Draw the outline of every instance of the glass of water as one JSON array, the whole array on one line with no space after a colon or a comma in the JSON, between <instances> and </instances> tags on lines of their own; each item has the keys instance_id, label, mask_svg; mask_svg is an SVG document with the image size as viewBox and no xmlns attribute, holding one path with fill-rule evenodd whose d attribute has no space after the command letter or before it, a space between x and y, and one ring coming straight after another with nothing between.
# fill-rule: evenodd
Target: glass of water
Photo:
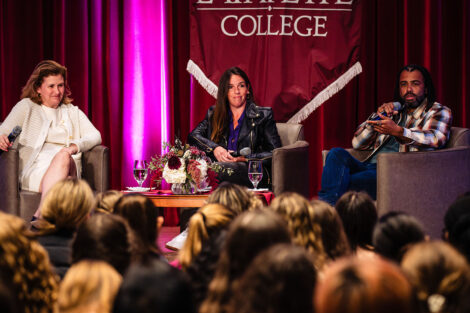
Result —
<instances>
[{"instance_id":1,"label":"glass of water","mask_svg":"<svg viewBox=\"0 0 470 313\"><path fill-rule=\"evenodd\" d=\"M148 175L148 162L144 160L135 160L134 163L133 173L135 179L138 183L140 188L142 188L143 183L146 179Z\"/></svg>"},{"instance_id":2,"label":"glass of water","mask_svg":"<svg viewBox=\"0 0 470 313\"><path fill-rule=\"evenodd\" d=\"M257 190L257 187L262 178L263 174L263 172L262 161L258 160L251 160L253 161L249 161L248 168L248 176L254 187L254 190Z\"/></svg>"}]
</instances>

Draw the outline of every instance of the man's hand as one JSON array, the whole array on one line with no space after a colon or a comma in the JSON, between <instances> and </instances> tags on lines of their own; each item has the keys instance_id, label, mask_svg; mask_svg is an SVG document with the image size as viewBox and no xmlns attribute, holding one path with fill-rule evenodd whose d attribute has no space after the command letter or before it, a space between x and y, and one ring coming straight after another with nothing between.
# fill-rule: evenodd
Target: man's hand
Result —
<instances>
[{"instance_id":1,"label":"man's hand","mask_svg":"<svg viewBox=\"0 0 470 313\"><path fill-rule=\"evenodd\" d=\"M220 146L218 146L218 147L214 149L214 155L219 162L237 162L237 158L235 158L224 148Z\"/></svg>"},{"instance_id":2,"label":"man's hand","mask_svg":"<svg viewBox=\"0 0 470 313\"><path fill-rule=\"evenodd\" d=\"M9 140L8 141L8 136L3 134L1 134L0 137L0 149L4 151L8 151L8 148L12 146L12 142L11 144Z\"/></svg>"},{"instance_id":3,"label":"man's hand","mask_svg":"<svg viewBox=\"0 0 470 313\"><path fill-rule=\"evenodd\" d=\"M375 131L379 132L379 133L400 137L403 135L403 128L398 125L390 118L378 112L377 114L378 114L381 119L382 120L372 121L367 121L367 123L373 127ZM382 110L387 112L384 108L383 109L381 105ZM393 110L393 106L392 104L392 108Z\"/></svg>"},{"instance_id":4,"label":"man's hand","mask_svg":"<svg viewBox=\"0 0 470 313\"><path fill-rule=\"evenodd\" d=\"M396 112L393 102L388 102L383 104L378 108L377 113L379 115L384 112L385 112L387 117L390 117L399 113L398 112L397 110Z\"/></svg>"}]
</instances>

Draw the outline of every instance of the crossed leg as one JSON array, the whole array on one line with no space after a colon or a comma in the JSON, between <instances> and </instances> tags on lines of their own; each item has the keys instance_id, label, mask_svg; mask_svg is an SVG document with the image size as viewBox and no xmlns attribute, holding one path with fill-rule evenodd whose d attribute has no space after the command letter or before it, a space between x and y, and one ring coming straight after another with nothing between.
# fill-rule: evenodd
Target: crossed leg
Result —
<instances>
[{"instance_id":1,"label":"crossed leg","mask_svg":"<svg viewBox=\"0 0 470 313\"><path fill-rule=\"evenodd\" d=\"M52 160L50 165L46 171L40 183L39 192L41 192L41 198L39 206L34 215L38 219L40 215L40 209L42 205L44 199L47 193L52 187L56 183L68 177L77 177L76 172L77 172L75 163L72 157L69 152L63 149L56 154Z\"/></svg>"}]
</instances>

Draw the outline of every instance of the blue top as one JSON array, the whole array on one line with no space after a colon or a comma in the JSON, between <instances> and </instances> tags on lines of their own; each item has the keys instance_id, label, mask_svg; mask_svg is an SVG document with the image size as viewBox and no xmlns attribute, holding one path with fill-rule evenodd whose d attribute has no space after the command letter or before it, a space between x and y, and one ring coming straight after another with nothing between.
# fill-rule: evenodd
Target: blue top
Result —
<instances>
[{"instance_id":1,"label":"blue top","mask_svg":"<svg viewBox=\"0 0 470 313\"><path fill-rule=\"evenodd\" d=\"M229 131L228 144L227 148L228 150L237 151L237 145L239 134L243 120L245 116L245 111L247 110L244 110L242 114L238 120L238 124L236 128L234 129L233 115L230 109L229 111L229 119L230 117L229 123Z\"/></svg>"}]
</instances>

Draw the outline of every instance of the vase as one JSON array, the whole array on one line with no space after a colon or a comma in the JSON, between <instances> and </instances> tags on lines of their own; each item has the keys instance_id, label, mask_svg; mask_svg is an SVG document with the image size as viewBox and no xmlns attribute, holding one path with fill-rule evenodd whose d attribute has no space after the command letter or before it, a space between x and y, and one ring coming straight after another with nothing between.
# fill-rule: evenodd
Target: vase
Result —
<instances>
[{"instance_id":1,"label":"vase","mask_svg":"<svg viewBox=\"0 0 470 313\"><path fill-rule=\"evenodd\" d=\"M173 194L181 195L188 194L195 194L197 191L196 185L192 182L186 182L184 183L173 183L171 186L171 190Z\"/></svg>"}]
</instances>

